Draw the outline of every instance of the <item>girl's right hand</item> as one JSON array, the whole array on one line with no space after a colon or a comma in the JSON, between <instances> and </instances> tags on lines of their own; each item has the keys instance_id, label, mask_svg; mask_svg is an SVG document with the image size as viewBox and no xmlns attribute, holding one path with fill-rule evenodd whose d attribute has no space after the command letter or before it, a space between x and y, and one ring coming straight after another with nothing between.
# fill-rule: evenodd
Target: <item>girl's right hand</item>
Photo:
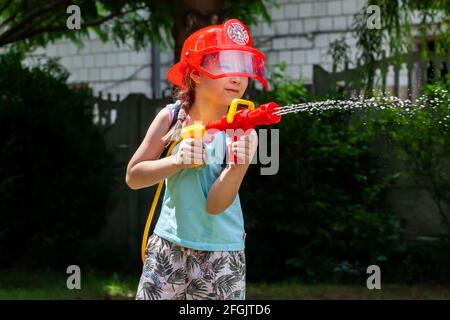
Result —
<instances>
[{"instance_id":1,"label":"girl's right hand","mask_svg":"<svg viewBox=\"0 0 450 320\"><path fill-rule=\"evenodd\" d=\"M200 139L188 138L189 139L184 139L174 148L173 155L173 160L174 164L183 168L188 168L195 164L198 165L206 163L206 153L204 148L203 143ZM176 151L177 147L179 149Z\"/></svg>"}]
</instances>

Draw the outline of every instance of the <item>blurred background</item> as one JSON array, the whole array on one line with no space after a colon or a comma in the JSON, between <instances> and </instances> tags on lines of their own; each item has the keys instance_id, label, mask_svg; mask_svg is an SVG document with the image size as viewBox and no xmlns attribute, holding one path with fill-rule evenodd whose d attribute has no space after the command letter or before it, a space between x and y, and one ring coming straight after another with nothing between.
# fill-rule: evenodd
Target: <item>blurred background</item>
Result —
<instances>
[{"instance_id":1,"label":"blurred background","mask_svg":"<svg viewBox=\"0 0 450 320\"><path fill-rule=\"evenodd\" d=\"M156 187L135 191L125 185L126 167L158 111L172 100L172 88L166 78L167 69L177 61L185 38L199 28L236 17L249 26L254 45L266 55L269 91L264 93L258 83L251 81L245 97L258 103L274 101L281 105L334 99L375 98L384 95L412 101L412 110L391 107L385 100L378 109L346 110L336 109L315 113L288 114L274 128L279 129L280 166L277 175L260 175L261 164L251 166L240 191L247 232L247 299L407 299L450 298L450 102L448 68L450 61L450 3L445 0L314 0L243 1L213 0L125 1L1 0L0 11L0 299L134 299L141 270L140 241ZM380 266L382 290L369 290L366 285L370 265ZM81 268L81 290L69 290L66 286L70 264Z\"/></svg>"}]
</instances>

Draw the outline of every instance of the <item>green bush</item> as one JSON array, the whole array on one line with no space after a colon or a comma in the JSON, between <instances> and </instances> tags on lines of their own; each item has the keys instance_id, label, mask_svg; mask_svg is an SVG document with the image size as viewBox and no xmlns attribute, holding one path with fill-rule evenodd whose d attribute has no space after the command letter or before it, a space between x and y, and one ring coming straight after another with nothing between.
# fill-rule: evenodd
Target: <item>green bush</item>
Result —
<instances>
[{"instance_id":1,"label":"green bush","mask_svg":"<svg viewBox=\"0 0 450 320\"><path fill-rule=\"evenodd\" d=\"M425 88L425 95L418 100L415 107L403 112L401 119L402 123L398 130L394 130L389 133L399 150L399 156L405 164L405 174L413 178L416 184L429 191L439 213L443 224L450 235L450 213L445 208L445 204L450 208L450 96L449 92L439 85L433 85Z\"/></svg>"},{"instance_id":2,"label":"green bush","mask_svg":"<svg viewBox=\"0 0 450 320\"><path fill-rule=\"evenodd\" d=\"M21 64L21 56L14 54L0 56L0 163L0 253L0 263L2 267L14 265L50 267L83 262L83 250L94 241L105 224L107 215L113 204L113 194L117 172L114 154L106 147L103 130L92 122L90 96L87 91L70 89L66 83L67 73L53 61L35 67L26 67Z\"/></svg>"},{"instance_id":3,"label":"green bush","mask_svg":"<svg viewBox=\"0 0 450 320\"><path fill-rule=\"evenodd\" d=\"M410 276L402 273L402 268L408 268L406 261L420 261L414 250L409 251L401 219L387 208L384 199L386 190L405 172L387 169L386 165L391 157L398 157L403 146L392 137L405 136L405 131L415 130L414 127L402 126L408 116L401 109L389 108L388 103L385 109L373 110L369 109L356 112L329 110L320 114L298 113L285 116L279 124L271 127L280 130L280 167L278 173L272 176L261 176L259 166L251 166L241 191L247 231L248 279L253 280L267 279L269 273L272 279L283 278L298 278L303 281L340 280L363 281L367 278L366 269L369 265L378 264L382 270L389 269L388 276L394 280L404 280ZM277 101L281 105L311 100L306 90L297 90L302 82L278 84L275 91L262 94L257 102ZM434 274L416 266L417 270L412 270L412 275L422 273L433 279ZM408 119L409 123L422 120L413 117ZM407 143L415 144L414 138Z\"/></svg>"}]
</instances>

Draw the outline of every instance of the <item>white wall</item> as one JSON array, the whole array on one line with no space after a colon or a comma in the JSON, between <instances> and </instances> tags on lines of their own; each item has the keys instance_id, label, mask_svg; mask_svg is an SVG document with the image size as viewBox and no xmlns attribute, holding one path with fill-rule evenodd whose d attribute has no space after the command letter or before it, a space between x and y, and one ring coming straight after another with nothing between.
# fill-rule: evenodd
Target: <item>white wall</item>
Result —
<instances>
[{"instance_id":1,"label":"white wall","mask_svg":"<svg viewBox=\"0 0 450 320\"><path fill-rule=\"evenodd\" d=\"M332 59L326 52L330 43L345 36L348 44L352 47L355 41L349 31L353 20L353 16L367 2L364 0L279 0L280 8L272 7L269 12L272 18L272 23L270 27L266 22L250 29L255 43L267 56L269 65L278 64L284 61L287 65L287 74L295 79L303 78L306 83L311 83L313 64L320 64L324 69L331 71Z\"/></svg>"},{"instance_id":2,"label":"white wall","mask_svg":"<svg viewBox=\"0 0 450 320\"><path fill-rule=\"evenodd\" d=\"M278 64L284 61L287 65L287 75L295 79L303 78L306 83L311 83L312 77L313 64L320 64L324 69L331 71L332 61L330 56L326 54L329 43L344 36L350 47L352 57L356 54L354 46L355 42L350 30L354 14L362 8L367 0L278 0L280 7L267 7L273 21L271 26L263 22L256 27L252 26L250 30L255 46L266 54L268 66ZM133 92L140 92L152 97L151 78L151 47L139 52L134 51L130 43L125 46L117 47L113 42L103 43L92 34L91 40L85 41L85 48L79 49L67 40L48 45L46 49L37 51L34 56L39 54L62 57L61 62L72 74L69 82L89 82L95 92L102 91L124 96ZM173 51L161 52L160 60L161 64L160 76L161 89L169 87L165 74L173 62ZM400 82L405 82L403 74ZM387 83L392 86L392 78Z\"/></svg>"},{"instance_id":3,"label":"white wall","mask_svg":"<svg viewBox=\"0 0 450 320\"><path fill-rule=\"evenodd\" d=\"M152 66L151 63L151 46L144 50L136 51L132 48L131 43L118 47L112 42L102 43L95 35L91 35L90 40L83 41L85 47L79 48L74 44L66 40L59 41L54 44L50 44L44 49L37 50L31 55L30 60L45 56L52 57L61 57L60 62L71 74L68 82L88 82L95 92L101 91L115 95L120 94L122 98L131 93L143 93L150 97L152 96L151 79ZM161 70L161 88L163 89L169 85L164 76L173 60L173 52L161 52L160 56Z\"/></svg>"}]
</instances>

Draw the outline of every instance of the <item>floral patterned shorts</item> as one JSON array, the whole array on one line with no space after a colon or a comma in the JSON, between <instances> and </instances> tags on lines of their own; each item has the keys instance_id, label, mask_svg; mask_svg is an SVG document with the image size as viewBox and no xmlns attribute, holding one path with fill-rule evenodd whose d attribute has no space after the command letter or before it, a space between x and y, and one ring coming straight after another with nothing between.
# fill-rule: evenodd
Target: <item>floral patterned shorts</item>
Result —
<instances>
[{"instance_id":1,"label":"floral patterned shorts","mask_svg":"<svg viewBox=\"0 0 450 320\"><path fill-rule=\"evenodd\" d=\"M245 300L245 278L246 268L244 251L204 251L185 248L177 245L152 233L148 241L144 264L137 291L136 300L194 300L198 299L225 300Z\"/></svg>"}]
</instances>

